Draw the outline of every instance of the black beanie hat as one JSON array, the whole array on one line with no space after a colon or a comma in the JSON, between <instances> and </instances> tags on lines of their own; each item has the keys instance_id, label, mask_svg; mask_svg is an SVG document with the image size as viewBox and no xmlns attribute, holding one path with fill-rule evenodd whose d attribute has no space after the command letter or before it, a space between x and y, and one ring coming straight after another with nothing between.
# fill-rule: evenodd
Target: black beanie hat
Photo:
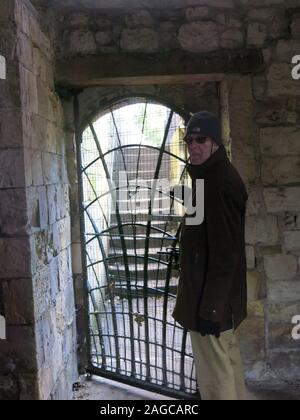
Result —
<instances>
[{"instance_id":1,"label":"black beanie hat","mask_svg":"<svg viewBox=\"0 0 300 420\"><path fill-rule=\"evenodd\" d=\"M212 137L219 146L223 144L222 137L222 132L220 120L213 114L209 112L205 111L201 111L194 114L189 121L186 128L186 132L185 137L190 134L198 134L202 136Z\"/></svg>"}]
</instances>

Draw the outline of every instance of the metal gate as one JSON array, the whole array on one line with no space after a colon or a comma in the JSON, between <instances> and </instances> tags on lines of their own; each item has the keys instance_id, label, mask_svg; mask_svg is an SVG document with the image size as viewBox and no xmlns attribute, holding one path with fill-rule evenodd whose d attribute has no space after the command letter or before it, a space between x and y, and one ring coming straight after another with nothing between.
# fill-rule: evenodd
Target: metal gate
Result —
<instances>
[{"instance_id":1,"label":"metal gate","mask_svg":"<svg viewBox=\"0 0 300 420\"><path fill-rule=\"evenodd\" d=\"M186 181L186 151L182 140L184 125L183 118L168 107L139 98L132 98L124 104L116 104L105 111L100 118L90 121L85 129L80 133L79 155L82 208L82 230L86 265L85 269L88 298L88 339L89 372L178 398L190 398L196 391L195 371L189 334L176 323L171 315L174 308L178 281L177 252L178 240L183 213L183 208L170 192L170 185L175 185Z\"/></svg>"}]
</instances>

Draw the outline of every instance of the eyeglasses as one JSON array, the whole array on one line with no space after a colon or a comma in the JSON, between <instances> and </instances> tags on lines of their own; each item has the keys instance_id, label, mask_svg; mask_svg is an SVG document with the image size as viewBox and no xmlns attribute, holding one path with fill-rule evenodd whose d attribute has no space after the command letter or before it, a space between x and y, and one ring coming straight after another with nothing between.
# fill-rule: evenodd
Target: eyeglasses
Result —
<instances>
[{"instance_id":1,"label":"eyeglasses","mask_svg":"<svg viewBox=\"0 0 300 420\"><path fill-rule=\"evenodd\" d=\"M194 140L195 140L197 144L204 144L206 142L207 138L207 137L202 136L188 135L184 138L184 141L189 145L191 145L193 141Z\"/></svg>"}]
</instances>

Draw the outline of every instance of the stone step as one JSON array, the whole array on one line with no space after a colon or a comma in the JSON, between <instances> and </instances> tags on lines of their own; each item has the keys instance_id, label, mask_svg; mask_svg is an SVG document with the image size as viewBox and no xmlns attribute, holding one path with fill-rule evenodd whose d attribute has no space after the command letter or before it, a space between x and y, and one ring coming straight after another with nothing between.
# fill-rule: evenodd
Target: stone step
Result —
<instances>
[{"instance_id":1,"label":"stone step","mask_svg":"<svg viewBox=\"0 0 300 420\"><path fill-rule=\"evenodd\" d=\"M149 248L161 248L171 247L175 240L167 236L163 236L159 234L151 234L149 241ZM125 235L124 238L126 249L130 250L133 249L145 249L146 236L136 236L135 241L133 236ZM117 249L122 249L122 242L120 236L116 235L111 238L110 242L110 246Z\"/></svg>"},{"instance_id":2,"label":"stone step","mask_svg":"<svg viewBox=\"0 0 300 420\"><path fill-rule=\"evenodd\" d=\"M158 248L151 248L150 247L148 256L151 258L157 259L168 263L169 259L168 255L160 254L157 253L161 251L163 252L167 252L166 248L162 249ZM143 248L139 249L128 249L126 250L126 254L130 260L136 259L139 264L142 261L140 257L143 257L145 254L145 250L146 249ZM123 249L121 248L114 248L108 255L109 258L120 257L124 255ZM122 261L122 259L121 258L117 258L117 261Z\"/></svg>"},{"instance_id":3,"label":"stone step","mask_svg":"<svg viewBox=\"0 0 300 420\"><path fill-rule=\"evenodd\" d=\"M148 278L150 280L154 280L159 279L161 280L166 279L167 275L168 266L164 264L155 263L149 262L147 270ZM128 265L129 273L130 271L131 280L142 282L144 281L144 267L142 263L136 264L132 264L132 263ZM125 265L118 264L120 265L109 265L109 272L113 277L119 279L126 278L126 274ZM177 275L176 270L172 270L173 275Z\"/></svg>"}]
</instances>

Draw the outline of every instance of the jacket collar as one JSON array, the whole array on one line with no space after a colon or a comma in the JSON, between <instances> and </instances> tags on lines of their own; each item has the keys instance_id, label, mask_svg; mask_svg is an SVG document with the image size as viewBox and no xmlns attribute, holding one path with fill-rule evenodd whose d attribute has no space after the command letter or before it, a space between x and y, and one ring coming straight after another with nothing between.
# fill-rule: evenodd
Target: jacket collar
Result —
<instances>
[{"instance_id":1,"label":"jacket collar","mask_svg":"<svg viewBox=\"0 0 300 420\"><path fill-rule=\"evenodd\" d=\"M189 175L190 175L192 179L199 179L204 178L208 171L215 165L221 162L221 161L228 160L228 157L224 145L221 145L218 150L209 157L206 161L199 165L188 164L187 167L187 171Z\"/></svg>"}]
</instances>

